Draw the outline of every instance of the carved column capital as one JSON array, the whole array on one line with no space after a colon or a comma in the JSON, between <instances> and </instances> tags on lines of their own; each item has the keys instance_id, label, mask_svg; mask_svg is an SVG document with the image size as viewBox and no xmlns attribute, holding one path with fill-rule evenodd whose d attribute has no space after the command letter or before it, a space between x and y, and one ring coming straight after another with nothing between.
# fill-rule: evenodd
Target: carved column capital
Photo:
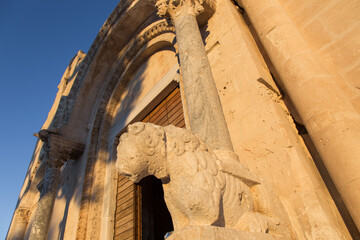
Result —
<instances>
[{"instance_id":1,"label":"carved column capital","mask_svg":"<svg viewBox=\"0 0 360 240\"><path fill-rule=\"evenodd\" d=\"M209 14L210 12L214 13L216 4L215 0L150 0L156 7L158 11L157 13L160 17L164 17L173 21L178 17L184 14L190 14L196 16L203 15L202 19L204 18L208 19L213 14Z\"/></svg>"},{"instance_id":2,"label":"carved column capital","mask_svg":"<svg viewBox=\"0 0 360 240\"><path fill-rule=\"evenodd\" d=\"M22 222L27 223L29 219L31 214L31 210L27 208L20 207L15 210L15 215L18 222Z\"/></svg>"},{"instance_id":3,"label":"carved column capital","mask_svg":"<svg viewBox=\"0 0 360 240\"><path fill-rule=\"evenodd\" d=\"M43 168L39 167L39 169L45 168L44 175L42 181L38 186L40 193L40 197L38 205L36 209L34 220L30 233L29 240L46 240L48 232L53 209L56 196L59 184L61 169L60 169L66 160L78 158L84 151L84 144L72 140L61 135L61 129L49 129L47 130L41 130L36 136L40 138L44 143L42 161Z\"/></svg>"},{"instance_id":4,"label":"carved column capital","mask_svg":"<svg viewBox=\"0 0 360 240\"><path fill-rule=\"evenodd\" d=\"M80 156L84 150L84 144L77 142L62 136L57 133L58 132L47 130L41 130L38 135L41 140L45 143L43 148L44 152L45 163L47 168L61 168L65 161L70 158L76 158Z\"/></svg>"}]
</instances>

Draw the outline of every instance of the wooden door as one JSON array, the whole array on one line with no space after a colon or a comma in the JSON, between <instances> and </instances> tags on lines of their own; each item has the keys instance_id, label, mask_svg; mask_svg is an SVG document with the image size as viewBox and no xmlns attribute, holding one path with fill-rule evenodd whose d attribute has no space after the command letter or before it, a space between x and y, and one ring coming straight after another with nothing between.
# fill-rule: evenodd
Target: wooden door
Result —
<instances>
[{"instance_id":1,"label":"wooden door","mask_svg":"<svg viewBox=\"0 0 360 240\"><path fill-rule=\"evenodd\" d=\"M118 175L117 199L115 215L115 223L114 240L148 240L163 239L163 235L168 231L172 230L171 218L164 203L162 190L161 181L151 176L144 179L138 184L134 184L125 177ZM185 124L183 111L180 92L178 86L151 111L142 121L153 123L157 125L164 126L171 124L178 127L184 128Z\"/></svg>"}]
</instances>

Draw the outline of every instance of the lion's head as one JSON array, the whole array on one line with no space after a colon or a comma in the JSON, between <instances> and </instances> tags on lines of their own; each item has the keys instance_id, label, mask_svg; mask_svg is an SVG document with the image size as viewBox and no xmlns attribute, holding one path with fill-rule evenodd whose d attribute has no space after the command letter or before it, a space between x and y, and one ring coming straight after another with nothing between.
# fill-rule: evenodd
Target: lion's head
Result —
<instances>
[{"instance_id":1,"label":"lion's head","mask_svg":"<svg viewBox=\"0 0 360 240\"><path fill-rule=\"evenodd\" d=\"M165 166L165 159L166 155L165 148L165 137L164 130L160 127L150 123L140 123L135 123L128 126L128 132L123 134L120 138L119 144L117 148L117 155L116 168L119 173L128 177L134 182L138 182L143 178L149 175L153 175L158 178L161 179L167 176Z\"/></svg>"}]
</instances>

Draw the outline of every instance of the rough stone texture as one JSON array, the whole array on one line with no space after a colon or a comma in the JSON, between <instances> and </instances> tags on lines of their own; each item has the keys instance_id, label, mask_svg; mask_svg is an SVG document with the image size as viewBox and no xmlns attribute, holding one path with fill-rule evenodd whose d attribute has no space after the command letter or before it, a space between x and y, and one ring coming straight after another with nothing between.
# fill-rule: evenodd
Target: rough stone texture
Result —
<instances>
[{"instance_id":1,"label":"rough stone texture","mask_svg":"<svg viewBox=\"0 0 360 240\"><path fill-rule=\"evenodd\" d=\"M26 227L29 220L31 214L31 210L26 208L17 208L15 212L15 216L16 220L17 223L12 236L12 239L17 240L23 240L25 235Z\"/></svg>"},{"instance_id":2,"label":"rough stone texture","mask_svg":"<svg viewBox=\"0 0 360 240\"><path fill-rule=\"evenodd\" d=\"M235 154L219 154L219 159L206 144L188 130L171 126L161 127L148 123L138 123L129 125L128 132L121 136L117 151L117 159L116 166L119 173L128 177L133 181L138 182L143 178L152 174L163 182L164 195L167 206L171 214L175 231L182 230L188 226L213 225L228 228L232 228L252 232L259 232L283 236L288 239L292 239L285 214L275 215L282 210L282 205L277 203L277 197L265 189L254 175L241 165ZM259 193L256 197L257 203L253 197L254 192ZM257 192L256 188L263 188ZM263 210L256 213L256 209ZM267 209L261 209L260 205Z\"/></svg>"},{"instance_id":3,"label":"rough stone texture","mask_svg":"<svg viewBox=\"0 0 360 240\"><path fill-rule=\"evenodd\" d=\"M40 196L39 202L36 208L34 219L31 229L29 239L34 240L38 240L47 239L51 218L60 180L61 168L66 160L70 158L77 158L83 151L84 145L58 135L60 130L55 129L53 130L42 130L38 133L38 137L45 143L43 147L44 151L42 163L45 167L45 171L42 182L39 184Z\"/></svg>"},{"instance_id":4,"label":"rough stone texture","mask_svg":"<svg viewBox=\"0 0 360 240\"><path fill-rule=\"evenodd\" d=\"M183 78L183 84L187 107L188 112L190 129L206 142L213 149L233 150L233 149L223 112L210 66L197 23L195 13L185 13L192 10L181 10L184 11L174 18L180 62L181 73Z\"/></svg>"},{"instance_id":5,"label":"rough stone texture","mask_svg":"<svg viewBox=\"0 0 360 240\"><path fill-rule=\"evenodd\" d=\"M166 240L188 240L192 239L201 240L256 240L261 240L286 239L278 237L273 237L268 234L260 233L252 233L231 229L209 226L203 226L199 227L190 227L180 231L172 233Z\"/></svg>"},{"instance_id":6,"label":"rough stone texture","mask_svg":"<svg viewBox=\"0 0 360 240\"><path fill-rule=\"evenodd\" d=\"M174 51L178 46L174 34L174 27L156 17L156 9L150 1L127 0L121 1L104 25L86 55L80 52L69 65L60 84L58 97L43 128L48 129L54 121L58 123L70 139L86 143L86 150L79 161L64 165L49 231L49 239L111 239L113 235L113 212L115 201L116 175L114 159L116 142L121 130L113 127L119 126L123 115L128 123L137 119L128 114L133 104L137 104L146 98L159 77L168 71L168 65L153 63L163 57L163 62L172 64L177 61ZM304 123L296 111L303 108L289 104L289 92L281 84L283 80L276 71L290 69L285 65L275 68L271 67L280 58L267 58L272 51L282 51L283 42L276 42L272 49L263 49L264 45L260 42L255 43L258 37L251 24L245 21L235 5L231 1L219 0L215 11L210 19L198 16L202 37L234 148L242 163L258 176L269 182L285 209L297 239L352 239L343 223L351 220L341 217L334 201L341 199L341 195L330 195L324 182L328 183L330 177L320 175L314 162L318 158L315 147L306 146L300 136L304 134L296 129L294 118L299 124ZM293 36L292 30L299 30L302 38L319 57L314 65L323 64L335 79L337 91L341 91L359 112L357 80L359 70L358 53L358 1L329 0L289 1L278 0L295 23L291 28L275 29L268 35L274 39L281 29L289 37ZM38 141L20 195L17 209L29 209L29 219L19 220L15 211L7 238L12 239L23 234L27 240L34 221L39 194L36 187L43 177L44 167L40 165L43 143ZM276 8L270 8L260 15L267 18L262 23L270 24L274 21L284 23ZM268 211L265 204L255 204L256 211ZM309 67L297 56L298 66ZM355 141L345 146L357 148L360 144ZM244 15L246 20L250 17L251 11L245 9ZM253 191L253 198L257 201L262 199ZM180 88L183 93L184 81L180 78ZM165 54L160 53L165 47L171 50ZM186 95L182 94L182 102L187 103ZM66 102L58 104L62 97L67 98ZM268 67L273 71L275 82L270 74ZM251 1L259 6L262 1ZM152 105L157 103L154 95ZM211 1L202 1L208 6ZM347 172L337 171L345 176ZM326 114L319 117L328 119ZM311 139L307 136L307 145ZM148 111L149 105L142 112ZM349 191L356 191L349 186ZM353 235L356 240L360 235Z\"/></svg>"},{"instance_id":7,"label":"rough stone texture","mask_svg":"<svg viewBox=\"0 0 360 240\"><path fill-rule=\"evenodd\" d=\"M251 1L244 0L240 1L248 13L272 62L281 78L285 89L294 104L322 159L358 228L360 228L360 205L356 204L360 201L360 180L360 123L360 116L354 107L336 83L336 77L327 70L291 21L278 1L259 1L255 4Z\"/></svg>"},{"instance_id":8,"label":"rough stone texture","mask_svg":"<svg viewBox=\"0 0 360 240\"><path fill-rule=\"evenodd\" d=\"M35 217L34 222L32 226L30 235L28 239L31 240L43 240L47 239L47 236L53 208L59 182L60 169L56 168L50 168L46 169L43 181L42 186L39 203L36 209Z\"/></svg>"},{"instance_id":9,"label":"rough stone texture","mask_svg":"<svg viewBox=\"0 0 360 240\"><path fill-rule=\"evenodd\" d=\"M317 170L315 165L302 140L298 135L297 130L288 110L283 101L284 97L275 84L264 61L257 48L251 34L244 21L239 14L231 5L225 2L218 5L217 14L210 20L208 26L204 27L202 31L207 47L210 61L234 147L241 160L250 170L271 183L290 217L291 224L299 239L315 239L319 238L336 239L350 239L348 232ZM228 28L218 28L219 24ZM207 32L213 33L208 36Z\"/></svg>"},{"instance_id":10,"label":"rough stone texture","mask_svg":"<svg viewBox=\"0 0 360 240\"><path fill-rule=\"evenodd\" d=\"M281 0L279 1L296 25L302 35L320 58L322 63L331 70L333 75L337 75L336 82L360 114L360 82L358 78L360 71L360 33L359 29L360 25L360 17L358 13L360 10L360 1L350 1L346 2L339 0L300 1L296 0L290 1L285 1Z\"/></svg>"},{"instance_id":11,"label":"rough stone texture","mask_svg":"<svg viewBox=\"0 0 360 240\"><path fill-rule=\"evenodd\" d=\"M104 205L98 204L104 200L103 192L106 178L104 174L109 174L111 179L115 179L117 175L114 167L111 172L106 172L106 167L112 164L109 152L106 150L112 147L111 143L114 139L109 140L109 136L114 118L116 118L116 114L122 115L126 114L127 109L131 109L135 100L147 92L143 90L149 89L148 84L143 77L138 78L133 76L141 65L149 63L147 57L149 56L149 52L153 54L162 50L166 47L171 46L174 37L173 33L173 27L162 21L149 26L141 31L125 48L121 58L116 62L116 66L114 70L108 77L103 95L98 99L99 103L93 122L89 145L89 151L84 161L85 174L84 179L85 185L82 191L80 215L76 233L78 239L98 239L101 231L102 223L98 216L104 212L107 212L109 205L104 203ZM108 219L106 232L111 236L112 227L111 222L114 216L113 212L105 216ZM114 203L112 196L105 196L107 201L110 197L112 205ZM150 77L146 80L160 80ZM135 98L132 94L136 90ZM167 65L159 66L159 69ZM108 194L115 194L114 191Z\"/></svg>"},{"instance_id":12,"label":"rough stone texture","mask_svg":"<svg viewBox=\"0 0 360 240\"><path fill-rule=\"evenodd\" d=\"M184 91L187 102L190 128L212 147L217 149L232 150L232 146L223 113L221 105L214 82L209 64L195 17L191 15L186 15L176 20L175 27L177 35L181 66L181 71L183 78Z\"/></svg>"}]
</instances>

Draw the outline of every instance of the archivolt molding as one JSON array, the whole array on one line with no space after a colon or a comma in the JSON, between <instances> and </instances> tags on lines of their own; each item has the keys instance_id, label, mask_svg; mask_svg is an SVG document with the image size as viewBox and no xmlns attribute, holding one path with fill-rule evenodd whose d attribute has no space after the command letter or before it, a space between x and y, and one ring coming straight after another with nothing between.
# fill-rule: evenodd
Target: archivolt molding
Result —
<instances>
[{"instance_id":1,"label":"archivolt molding","mask_svg":"<svg viewBox=\"0 0 360 240\"><path fill-rule=\"evenodd\" d=\"M116 105L120 100L121 95L125 89L137 67L145 60L160 49L166 46L173 46L174 35L174 27L169 25L167 21L162 20L152 24L146 28L132 39L126 47L119 53L117 62L112 72L109 76L101 98L96 112L91 133L87 164L82 195L80 215L77 233L77 239L82 239L82 236L90 237L90 239L98 239L101 232L101 218L97 217L102 215L102 203L104 199L104 191L106 175L106 167L109 157L109 150L113 146L107 141L110 131Z\"/></svg>"},{"instance_id":2,"label":"archivolt molding","mask_svg":"<svg viewBox=\"0 0 360 240\"><path fill-rule=\"evenodd\" d=\"M113 98L111 100L111 108L115 107L114 104L117 104L120 100L121 94L123 89L131 78L132 75L141 64L144 61L158 50L163 47L169 46L173 46L174 32L174 27L169 25L167 21L162 20L162 21L156 23L146 29L134 38L129 44L117 62L114 72L113 72L109 83L107 88L115 89ZM108 109L108 113L113 113L113 110ZM118 87L112 84L118 84ZM164 36L169 33L170 35ZM121 81L117 80L121 79Z\"/></svg>"},{"instance_id":3,"label":"archivolt molding","mask_svg":"<svg viewBox=\"0 0 360 240\"><path fill-rule=\"evenodd\" d=\"M163 34L168 33L174 33L174 27L168 24L168 22L163 20L153 25L148 29L146 29L135 37L128 45L119 55L120 56L118 60L116 65L115 70L112 74L110 82L116 82L120 77L123 78L124 73L127 73L126 68L130 66L132 62L136 59L138 59L137 55L141 55L143 53L142 48L148 48L150 41ZM172 42L167 41L168 45L172 45ZM154 51L150 53L150 55L155 52Z\"/></svg>"},{"instance_id":4,"label":"archivolt molding","mask_svg":"<svg viewBox=\"0 0 360 240\"><path fill-rule=\"evenodd\" d=\"M110 15L101 28L95 39L76 72L77 75L74 81L70 91L66 97L62 97L59 103L59 107L53 120L54 127L59 127L63 126L68 123L69 114L72 112L73 105L85 75L96 54L107 36L108 36L109 32L113 27L119 19L126 11L132 2L135 2L132 0L125 1L120 1L119 3ZM72 58L70 65L73 60Z\"/></svg>"},{"instance_id":5,"label":"archivolt molding","mask_svg":"<svg viewBox=\"0 0 360 240\"><path fill-rule=\"evenodd\" d=\"M106 41L109 40L109 36L111 36L113 29L114 31L115 26L123 17L127 15L128 10L136 5L140 0L124 0L119 2L119 3L110 15L103 25L100 30L76 72L77 76L75 78L69 94L61 99L59 103L60 109L59 113L57 112L53 120L56 126L54 127L61 127L69 123L69 117L72 112L73 108L81 86L85 78L86 74L89 70L97 55L99 51L103 46Z\"/></svg>"}]
</instances>

